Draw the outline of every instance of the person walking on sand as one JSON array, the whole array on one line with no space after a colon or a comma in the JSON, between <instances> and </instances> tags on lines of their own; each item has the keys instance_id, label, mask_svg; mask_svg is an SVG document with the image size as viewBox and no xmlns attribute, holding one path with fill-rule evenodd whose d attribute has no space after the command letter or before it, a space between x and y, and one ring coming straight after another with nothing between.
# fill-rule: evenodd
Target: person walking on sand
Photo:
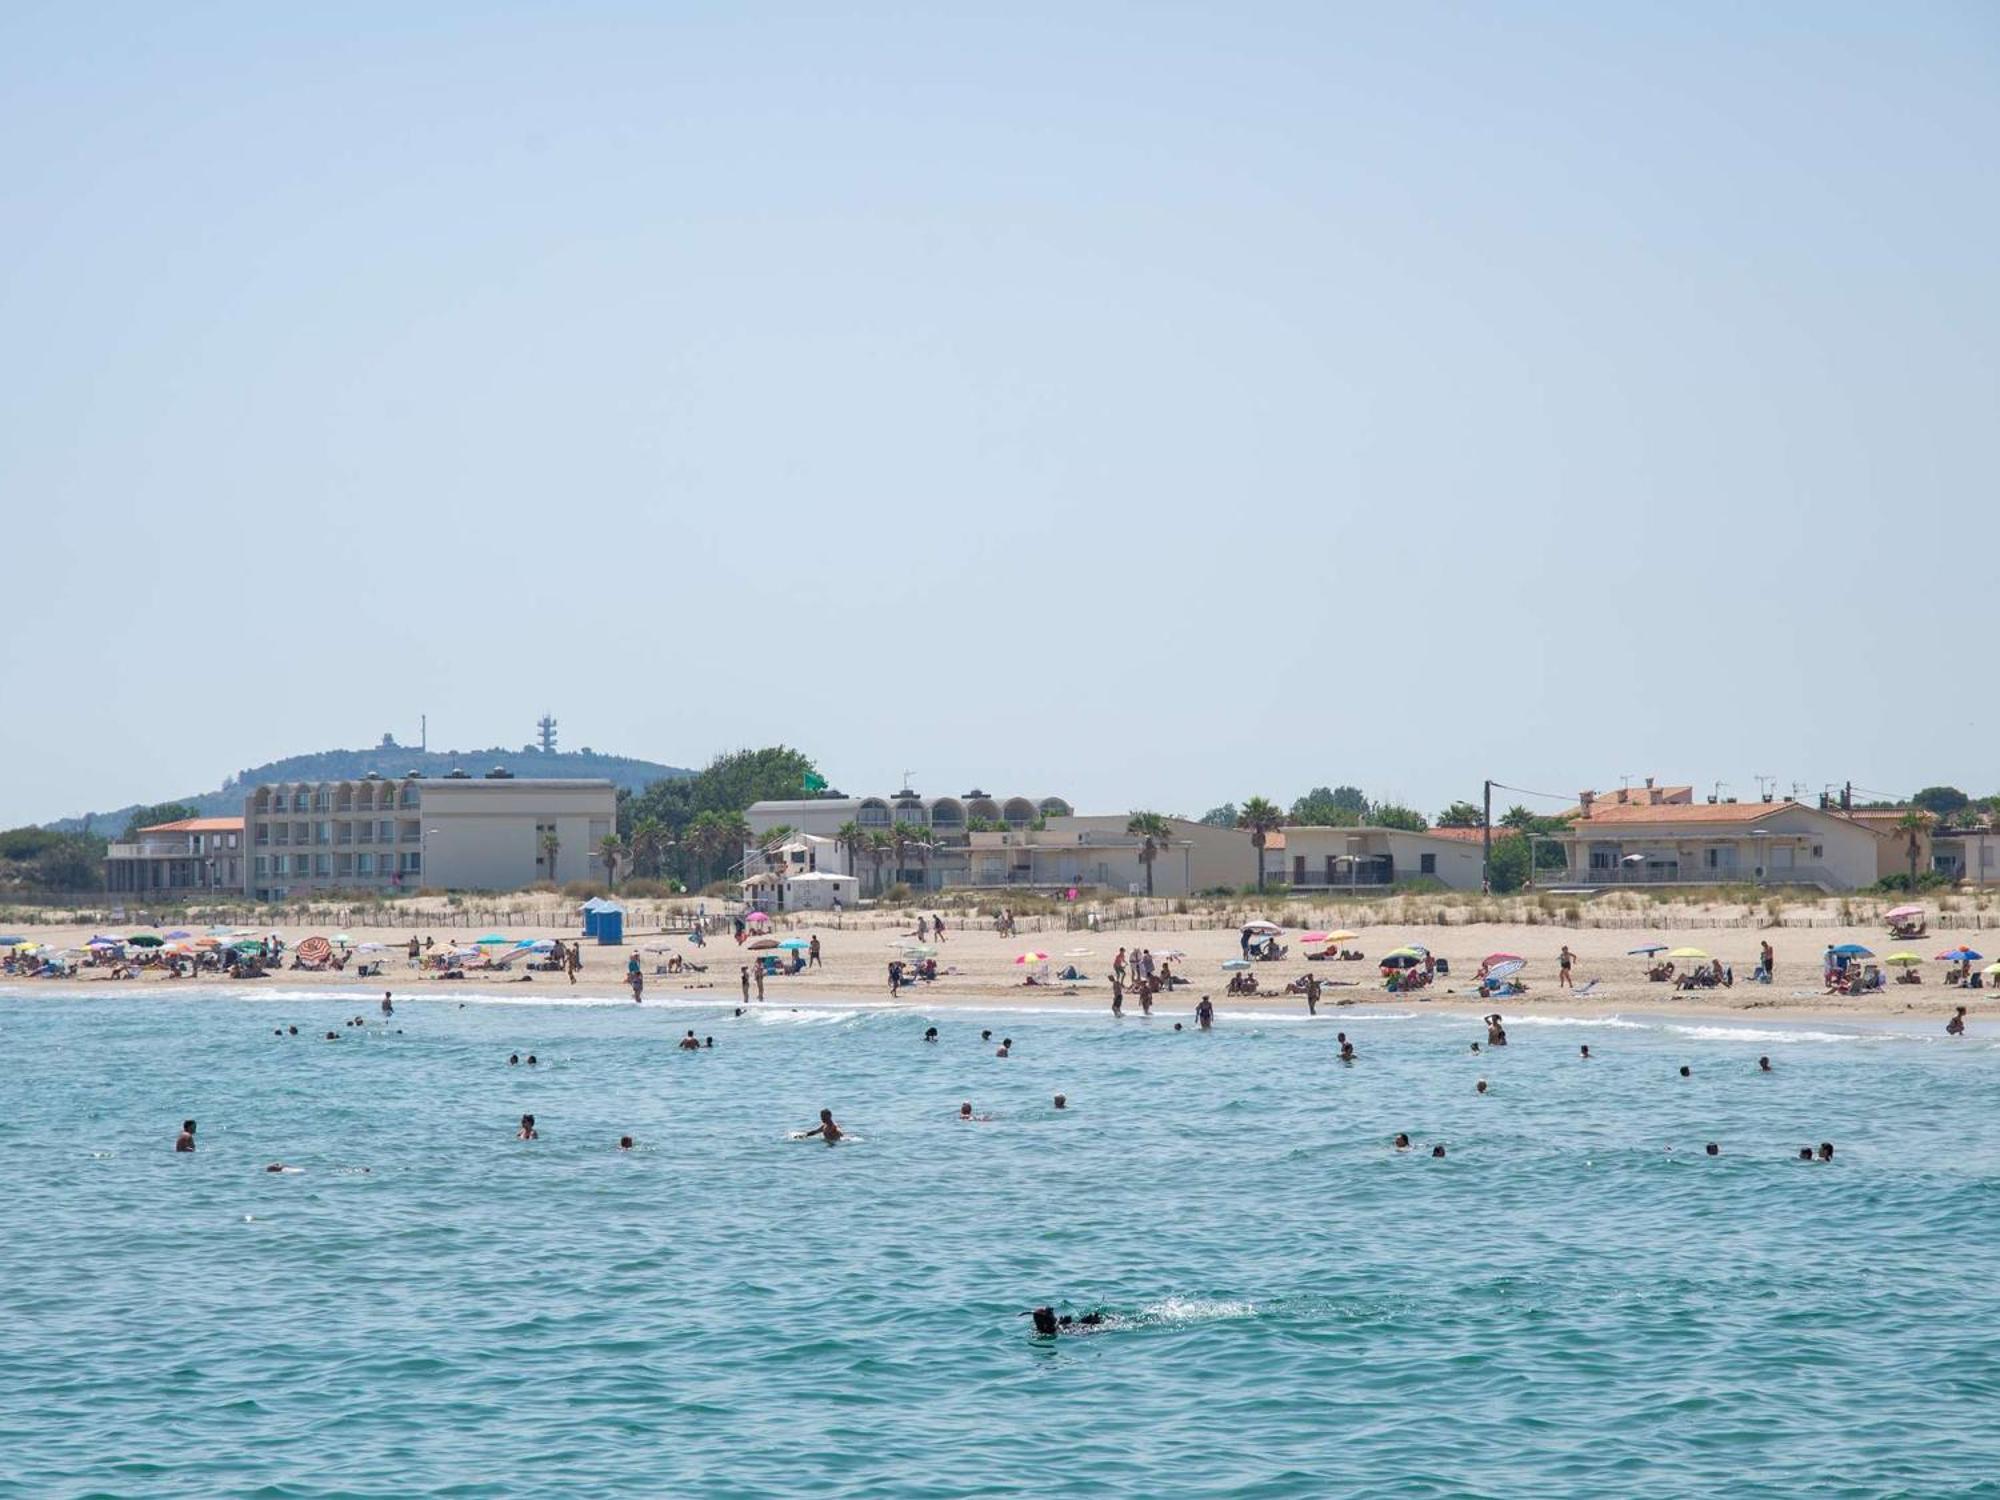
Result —
<instances>
[{"instance_id":1,"label":"person walking on sand","mask_svg":"<svg viewBox=\"0 0 2000 1500\"><path fill-rule=\"evenodd\" d=\"M1773 982L1775 962L1773 947L1767 939L1760 943L1761 980L1765 983Z\"/></svg>"},{"instance_id":2,"label":"person walking on sand","mask_svg":"<svg viewBox=\"0 0 2000 1500\"><path fill-rule=\"evenodd\" d=\"M1575 956L1565 942L1561 948L1559 955L1559 987L1574 989L1572 970Z\"/></svg>"},{"instance_id":3,"label":"person walking on sand","mask_svg":"<svg viewBox=\"0 0 2000 1500\"><path fill-rule=\"evenodd\" d=\"M1321 985L1315 974L1308 974L1305 979L1305 996L1308 1006L1309 1014L1316 1014L1318 1005L1321 995Z\"/></svg>"},{"instance_id":4,"label":"person walking on sand","mask_svg":"<svg viewBox=\"0 0 2000 1500\"><path fill-rule=\"evenodd\" d=\"M573 987L577 982L577 978L581 965L579 945L571 944L568 949L565 962L566 971L570 983Z\"/></svg>"},{"instance_id":5,"label":"person walking on sand","mask_svg":"<svg viewBox=\"0 0 2000 1500\"><path fill-rule=\"evenodd\" d=\"M823 967L821 944L817 933L813 933L810 938L809 951L809 967Z\"/></svg>"}]
</instances>

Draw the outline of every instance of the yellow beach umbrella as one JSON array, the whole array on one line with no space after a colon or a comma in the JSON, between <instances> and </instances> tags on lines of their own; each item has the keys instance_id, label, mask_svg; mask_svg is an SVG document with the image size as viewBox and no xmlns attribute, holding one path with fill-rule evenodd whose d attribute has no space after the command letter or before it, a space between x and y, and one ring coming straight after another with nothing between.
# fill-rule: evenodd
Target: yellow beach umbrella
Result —
<instances>
[{"instance_id":1,"label":"yellow beach umbrella","mask_svg":"<svg viewBox=\"0 0 2000 1500\"><path fill-rule=\"evenodd\" d=\"M1671 959L1710 960L1710 955L1704 951L1693 947L1682 947L1669 950L1666 956Z\"/></svg>"},{"instance_id":2,"label":"yellow beach umbrella","mask_svg":"<svg viewBox=\"0 0 2000 1500\"><path fill-rule=\"evenodd\" d=\"M1360 935L1355 932L1344 929L1327 934L1325 941L1329 943L1337 943L1353 941L1358 939Z\"/></svg>"},{"instance_id":3,"label":"yellow beach umbrella","mask_svg":"<svg viewBox=\"0 0 2000 1500\"><path fill-rule=\"evenodd\" d=\"M1898 952L1888 956L1882 961L1886 964L1907 967L1915 966L1924 961L1919 956L1908 952Z\"/></svg>"}]
</instances>

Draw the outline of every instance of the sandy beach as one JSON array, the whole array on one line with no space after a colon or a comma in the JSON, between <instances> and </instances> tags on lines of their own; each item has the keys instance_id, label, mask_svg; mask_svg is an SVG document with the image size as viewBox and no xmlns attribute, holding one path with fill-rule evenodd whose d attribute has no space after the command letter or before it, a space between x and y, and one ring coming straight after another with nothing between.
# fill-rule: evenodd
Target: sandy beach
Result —
<instances>
[{"instance_id":1,"label":"sandy beach","mask_svg":"<svg viewBox=\"0 0 2000 1500\"><path fill-rule=\"evenodd\" d=\"M989 918L965 925L949 914L935 982L905 986L900 1000L915 1007L1020 1005L1109 1011L1109 968L1118 949L1174 953L1173 972L1191 981L1157 997L1156 1011L1180 1015L1208 994L1225 1020L1231 1008L1306 1007L1302 996L1284 993L1287 982L1313 972L1323 984L1322 1012L1365 1003L1597 1015L1641 1008L1690 1014L1762 1014L1811 1018L1945 1015L1965 1003L1975 1016L2000 1010L2000 990L1949 987L1934 954L1965 940L1985 952L1980 932L1941 931L1909 944L1890 940L1880 923L1800 927L1717 927L1715 914L1696 911L1680 926L1597 928L1518 923L1356 925L1362 962L1307 961L1299 929L1284 931L1285 958L1255 964L1259 996L1230 996L1224 962L1240 956L1235 926L1161 931L1155 918L1137 926L1109 920L1098 930L995 933ZM659 930L673 915L636 908L622 947L584 942L582 971L573 985L562 974L471 969L460 981L429 977L410 965L405 948L412 933L444 949L478 934L459 926L347 926L352 944L380 943L381 979L362 979L354 962L343 972L290 968L296 946L310 935L334 935L330 926L276 925L287 946L284 968L261 979L201 978L231 988L370 993L384 987L400 998L499 988L560 998L625 998L628 959L636 953L644 965L646 999L741 999L740 969L754 957L725 930L698 947L684 933ZM822 1004L889 997L886 967L915 936L915 914L861 913L779 916L770 931L779 938L820 936L823 964L765 979L764 1004ZM1922 981L1854 998L1826 995L1820 976L1826 946L1858 942L1880 956L1905 949L1923 956ZM1734 969L1734 987L1683 991L1646 979L1647 960L1629 950L1654 943L1700 948ZM114 989L136 995L189 985L154 969L114 981L108 968L86 967L73 979L0 978L8 988L55 997ZM1449 963L1451 973L1413 995L1389 994L1375 962L1382 954L1414 942ZM1476 995L1474 970L1492 952L1526 958L1527 993L1495 1002ZM19 927L13 933L55 949L81 947L100 927ZM510 940L578 937L575 926L546 923L498 927ZM1775 983L1753 983L1760 941L1770 941L1776 956ZM1575 991L1559 987L1557 953L1566 942L1575 954ZM706 971L664 972L673 954ZM1031 950L1049 954L1047 967L1016 962ZM1054 977L1071 964L1088 978L1070 984ZM1052 983L1027 985L1024 976L1047 972Z\"/></svg>"}]
</instances>

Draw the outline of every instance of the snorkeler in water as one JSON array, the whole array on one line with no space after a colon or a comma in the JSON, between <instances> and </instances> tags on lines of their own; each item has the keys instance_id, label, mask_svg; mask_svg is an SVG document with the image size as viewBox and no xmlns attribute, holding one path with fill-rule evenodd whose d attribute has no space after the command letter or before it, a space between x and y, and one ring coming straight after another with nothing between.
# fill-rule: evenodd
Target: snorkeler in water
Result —
<instances>
[{"instance_id":1,"label":"snorkeler in water","mask_svg":"<svg viewBox=\"0 0 2000 1500\"><path fill-rule=\"evenodd\" d=\"M1030 1314L1036 1335L1050 1337L1063 1333L1104 1326L1107 1320L1102 1313L1093 1311L1078 1315L1057 1315L1052 1307L1042 1306L1031 1310Z\"/></svg>"}]
</instances>

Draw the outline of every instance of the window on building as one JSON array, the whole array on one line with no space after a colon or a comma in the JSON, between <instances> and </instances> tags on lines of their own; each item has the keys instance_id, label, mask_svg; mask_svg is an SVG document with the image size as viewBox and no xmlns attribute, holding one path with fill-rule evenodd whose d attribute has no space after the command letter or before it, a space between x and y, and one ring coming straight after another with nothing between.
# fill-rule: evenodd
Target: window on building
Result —
<instances>
[{"instance_id":1,"label":"window on building","mask_svg":"<svg viewBox=\"0 0 2000 1500\"><path fill-rule=\"evenodd\" d=\"M421 856L420 851L414 850L403 851L402 860L402 869L405 874L415 875L421 872Z\"/></svg>"},{"instance_id":2,"label":"window on building","mask_svg":"<svg viewBox=\"0 0 2000 1500\"><path fill-rule=\"evenodd\" d=\"M1436 853L1422 853L1420 857L1420 873L1424 875L1436 875Z\"/></svg>"},{"instance_id":3,"label":"window on building","mask_svg":"<svg viewBox=\"0 0 2000 1500\"><path fill-rule=\"evenodd\" d=\"M269 871L268 867L269 863L268 855L256 855L254 861L254 873L259 878L267 877Z\"/></svg>"},{"instance_id":4,"label":"window on building","mask_svg":"<svg viewBox=\"0 0 2000 1500\"><path fill-rule=\"evenodd\" d=\"M271 829L273 842L279 845L287 845L290 841L290 823L276 823Z\"/></svg>"},{"instance_id":5,"label":"window on building","mask_svg":"<svg viewBox=\"0 0 2000 1500\"><path fill-rule=\"evenodd\" d=\"M292 875L300 877L309 876L311 871L311 856L306 854L296 854L291 857Z\"/></svg>"},{"instance_id":6,"label":"window on building","mask_svg":"<svg viewBox=\"0 0 2000 1500\"><path fill-rule=\"evenodd\" d=\"M314 857L314 872L317 877L328 877L331 873L331 857L326 854L319 854Z\"/></svg>"},{"instance_id":7,"label":"window on building","mask_svg":"<svg viewBox=\"0 0 2000 1500\"><path fill-rule=\"evenodd\" d=\"M394 819L383 819L378 821L377 830L378 841L382 843L392 843L394 839Z\"/></svg>"},{"instance_id":8,"label":"window on building","mask_svg":"<svg viewBox=\"0 0 2000 1500\"><path fill-rule=\"evenodd\" d=\"M331 842L331 826L329 822L323 820L315 823L314 828L314 843L321 845L325 845Z\"/></svg>"},{"instance_id":9,"label":"window on building","mask_svg":"<svg viewBox=\"0 0 2000 1500\"><path fill-rule=\"evenodd\" d=\"M357 873L362 876L373 876L375 872L375 855L371 852L364 852L357 855Z\"/></svg>"}]
</instances>

